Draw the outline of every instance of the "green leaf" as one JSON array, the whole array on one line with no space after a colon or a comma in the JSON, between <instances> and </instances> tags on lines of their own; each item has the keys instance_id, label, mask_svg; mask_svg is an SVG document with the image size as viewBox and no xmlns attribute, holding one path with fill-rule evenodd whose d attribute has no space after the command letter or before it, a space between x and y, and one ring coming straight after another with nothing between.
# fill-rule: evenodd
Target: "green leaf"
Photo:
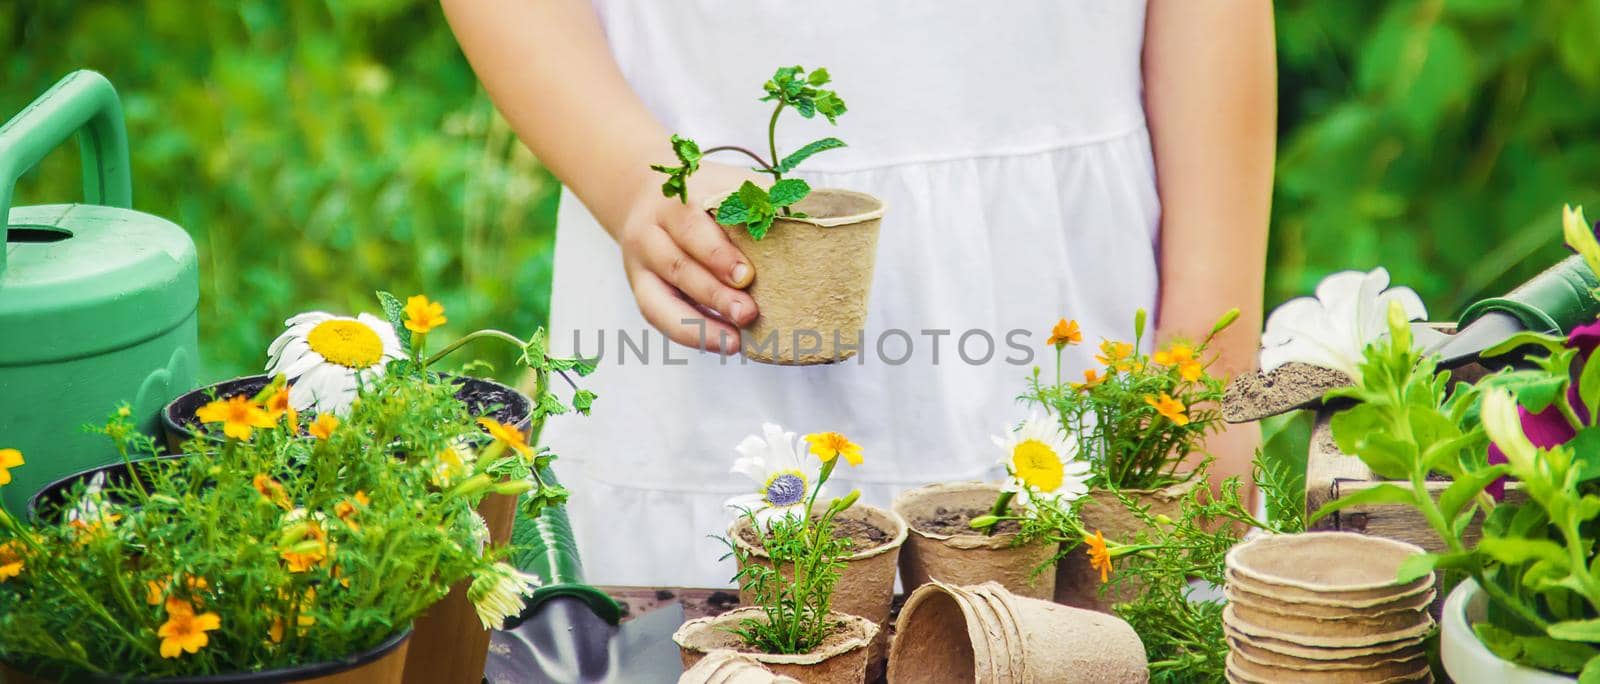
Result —
<instances>
[{"instance_id":1,"label":"green leaf","mask_svg":"<svg viewBox=\"0 0 1600 684\"><path fill-rule=\"evenodd\" d=\"M1481 469L1467 472L1459 476L1440 494L1438 502L1440 510L1446 517L1453 518L1457 515L1481 492L1492 483L1505 475L1509 466L1505 464L1498 464Z\"/></svg>"},{"instance_id":2,"label":"green leaf","mask_svg":"<svg viewBox=\"0 0 1600 684\"><path fill-rule=\"evenodd\" d=\"M718 208L716 218L718 223L724 225L740 225L749 220L749 209L736 192L725 198Z\"/></svg>"},{"instance_id":3,"label":"green leaf","mask_svg":"<svg viewBox=\"0 0 1600 684\"><path fill-rule=\"evenodd\" d=\"M1541 560L1563 568L1568 567L1565 548L1547 539L1534 539L1515 537L1485 537L1479 541L1477 550L1504 564L1518 564Z\"/></svg>"},{"instance_id":4,"label":"green leaf","mask_svg":"<svg viewBox=\"0 0 1600 684\"><path fill-rule=\"evenodd\" d=\"M1600 684L1600 654L1591 657L1582 669L1578 678L1579 684Z\"/></svg>"},{"instance_id":5,"label":"green leaf","mask_svg":"<svg viewBox=\"0 0 1600 684\"><path fill-rule=\"evenodd\" d=\"M1409 556L1402 561L1397 572L1396 581L1402 583L1408 583L1433 573L1440 556L1430 553L1422 553Z\"/></svg>"},{"instance_id":6,"label":"green leaf","mask_svg":"<svg viewBox=\"0 0 1600 684\"><path fill-rule=\"evenodd\" d=\"M572 401L573 408L579 413L586 416L590 414L593 401L598 397L595 393L586 389L581 389L575 392Z\"/></svg>"},{"instance_id":7,"label":"green leaf","mask_svg":"<svg viewBox=\"0 0 1600 684\"><path fill-rule=\"evenodd\" d=\"M824 85L830 81L830 76L826 68L819 67L810 73L807 79L807 83L814 86Z\"/></svg>"},{"instance_id":8,"label":"green leaf","mask_svg":"<svg viewBox=\"0 0 1600 684\"><path fill-rule=\"evenodd\" d=\"M827 137L810 143L782 159L776 168L779 173L789 173L802 162L817 153L828 150L845 147L845 143L837 138Z\"/></svg>"},{"instance_id":9,"label":"green leaf","mask_svg":"<svg viewBox=\"0 0 1600 684\"><path fill-rule=\"evenodd\" d=\"M827 118L830 123L836 123L837 117L843 115L847 110L845 103L837 94L831 91L821 91L815 99L815 109Z\"/></svg>"},{"instance_id":10,"label":"green leaf","mask_svg":"<svg viewBox=\"0 0 1600 684\"><path fill-rule=\"evenodd\" d=\"M651 169L669 175L661 187L664 197L678 197L682 203L687 204L687 178L698 170L702 154L698 145L695 141L673 134L670 139L671 146L680 162L680 166L650 165Z\"/></svg>"},{"instance_id":11,"label":"green leaf","mask_svg":"<svg viewBox=\"0 0 1600 684\"><path fill-rule=\"evenodd\" d=\"M553 393L547 391L540 396L535 410L536 418L564 414L568 412L569 408L560 398Z\"/></svg>"},{"instance_id":12,"label":"green leaf","mask_svg":"<svg viewBox=\"0 0 1600 684\"><path fill-rule=\"evenodd\" d=\"M413 351L412 332L404 326L405 317L404 306L397 297L386 291L378 291L376 294L387 320L393 328L399 340L404 355L408 357L412 356Z\"/></svg>"},{"instance_id":13,"label":"green leaf","mask_svg":"<svg viewBox=\"0 0 1600 684\"><path fill-rule=\"evenodd\" d=\"M1394 484L1384 483L1345 496L1324 505L1312 515L1309 522L1313 523L1334 512L1353 506L1387 504L1404 504L1415 505L1415 495L1412 491Z\"/></svg>"},{"instance_id":14,"label":"green leaf","mask_svg":"<svg viewBox=\"0 0 1600 684\"><path fill-rule=\"evenodd\" d=\"M737 194L743 203L754 213L771 206L770 198L767 192L747 179L737 190Z\"/></svg>"},{"instance_id":15,"label":"green leaf","mask_svg":"<svg viewBox=\"0 0 1600 684\"><path fill-rule=\"evenodd\" d=\"M810 186L805 180L791 178L777 181L769 192L771 205L775 207L786 207L806 197L810 192Z\"/></svg>"},{"instance_id":16,"label":"green leaf","mask_svg":"<svg viewBox=\"0 0 1600 684\"><path fill-rule=\"evenodd\" d=\"M1554 623L1549 626L1547 630L1548 635L1554 638L1569 641L1576 641L1588 643L1600 643L1600 619L1590 619L1586 620L1572 620Z\"/></svg>"},{"instance_id":17,"label":"green leaf","mask_svg":"<svg viewBox=\"0 0 1600 684\"><path fill-rule=\"evenodd\" d=\"M1527 331L1516 334L1480 354L1482 356L1499 356L1525 346L1539 346L1551 353L1559 352L1564 349L1566 340L1563 336Z\"/></svg>"}]
</instances>

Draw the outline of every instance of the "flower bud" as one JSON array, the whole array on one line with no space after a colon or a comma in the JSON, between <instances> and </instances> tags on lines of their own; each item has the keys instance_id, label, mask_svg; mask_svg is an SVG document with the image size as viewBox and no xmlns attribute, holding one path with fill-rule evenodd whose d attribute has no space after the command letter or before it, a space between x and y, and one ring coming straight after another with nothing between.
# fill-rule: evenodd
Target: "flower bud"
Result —
<instances>
[{"instance_id":1,"label":"flower bud","mask_svg":"<svg viewBox=\"0 0 1600 684\"><path fill-rule=\"evenodd\" d=\"M515 496L520 495L532 489L532 483L526 480L520 479L496 483L489 490L496 494L511 495Z\"/></svg>"},{"instance_id":2,"label":"flower bud","mask_svg":"<svg viewBox=\"0 0 1600 684\"><path fill-rule=\"evenodd\" d=\"M1397 347L1408 350L1412 347L1412 338L1409 319L1401 302L1396 299L1390 301L1387 313L1388 324L1391 336Z\"/></svg>"},{"instance_id":3,"label":"flower bud","mask_svg":"<svg viewBox=\"0 0 1600 684\"><path fill-rule=\"evenodd\" d=\"M999 517L991 514L986 514L974 518L969 522L969 526L974 529L986 529L995 525L1000 521Z\"/></svg>"},{"instance_id":4,"label":"flower bud","mask_svg":"<svg viewBox=\"0 0 1600 684\"><path fill-rule=\"evenodd\" d=\"M487 474L480 473L464 481L450 492L448 496L457 497L463 497L475 495L488 489L494 485L493 479Z\"/></svg>"},{"instance_id":5,"label":"flower bud","mask_svg":"<svg viewBox=\"0 0 1600 684\"><path fill-rule=\"evenodd\" d=\"M1234 307L1224 314L1216 323L1209 334L1213 336L1219 333L1237 321L1241 314L1240 309Z\"/></svg>"}]
</instances>

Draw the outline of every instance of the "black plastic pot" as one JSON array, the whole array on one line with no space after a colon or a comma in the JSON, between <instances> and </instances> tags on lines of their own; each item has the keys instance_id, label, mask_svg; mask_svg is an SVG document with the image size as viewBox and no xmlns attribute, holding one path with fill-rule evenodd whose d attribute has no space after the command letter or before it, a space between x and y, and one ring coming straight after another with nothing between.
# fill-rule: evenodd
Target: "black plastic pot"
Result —
<instances>
[{"instance_id":1,"label":"black plastic pot","mask_svg":"<svg viewBox=\"0 0 1600 684\"><path fill-rule=\"evenodd\" d=\"M195 412L211 401L212 396L223 399L241 395L253 396L266 387L271 379L265 375L253 375L234 379L199 388L179 396L162 409L160 417L169 452L178 453L181 444L195 436L194 426L200 424ZM450 376L460 387L455 396L465 403L475 416L485 413L496 420L526 430L531 423L532 403L530 399L513 388L494 381L470 377ZM489 412L489 407L498 407Z\"/></svg>"},{"instance_id":2,"label":"black plastic pot","mask_svg":"<svg viewBox=\"0 0 1600 684\"><path fill-rule=\"evenodd\" d=\"M47 485L38 491L28 500L26 512L29 520L51 524L58 523L65 506L71 502L66 499L79 482L86 484L96 475L105 472L107 485L127 486L134 481L135 473L139 473L143 467L180 458L173 456L165 456L154 459L141 459L133 462L134 472L130 473L127 465L121 462L96 467L66 476ZM108 494L108 500L114 503L123 503Z\"/></svg>"},{"instance_id":3,"label":"black plastic pot","mask_svg":"<svg viewBox=\"0 0 1600 684\"><path fill-rule=\"evenodd\" d=\"M391 684L398 684L402 679L406 647L412 631L408 628L390 637L372 649L338 660L253 672L191 677L143 678L132 675L120 676L95 675L69 671L58 667L25 667L0 665L0 680L8 684L42 684L46 682L80 682L84 684ZM39 673L33 675L23 674L24 671Z\"/></svg>"}]
</instances>

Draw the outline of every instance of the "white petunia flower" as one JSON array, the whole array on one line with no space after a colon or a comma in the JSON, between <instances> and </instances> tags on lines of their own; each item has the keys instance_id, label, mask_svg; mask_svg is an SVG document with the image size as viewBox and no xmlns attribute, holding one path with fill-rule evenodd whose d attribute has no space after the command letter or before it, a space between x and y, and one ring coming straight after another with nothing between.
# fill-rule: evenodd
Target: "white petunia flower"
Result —
<instances>
[{"instance_id":1,"label":"white petunia flower","mask_svg":"<svg viewBox=\"0 0 1600 684\"><path fill-rule=\"evenodd\" d=\"M1053 497L1068 503L1087 494L1090 476L1090 463L1078 457L1078 451L1073 439L1052 419L1035 413L1014 429L1007 425L1002 435L992 438L1003 454L1000 462L1009 474L1004 490L1018 493L1018 497L1025 506L1034 496Z\"/></svg>"},{"instance_id":2,"label":"white petunia flower","mask_svg":"<svg viewBox=\"0 0 1600 684\"><path fill-rule=\"evenodd\" d=\"M390 324L370 314L361 314L355 318L335 316L324 312L308 312L292 317L285 322L287 329L269 346L267 371L270 376L284 375L290 383L290 405L299 412L312 407L319 413L345 414L356 397L359 384L381 376L388 362L403 355L398 336Z\"/></svg>"},{"instance_id":3,"label":"white petunia flower","mask_svg":"<svg viewBox=\"0 0 1600 684\"><path fill-rule=\"evenodd\" d=\"M500 629L507 618L521 614L525 607L524 597L530 597L542 583L537 576L522 572L504 562L497 562L475 576L468 590L468 597L485 629Z\"/></svg>"},{"instance_id":4,"label":"white petunia flower","mask_svg":"<svg viewBox=\"0 0 1600 684\"><path fill-rule=\"evenodd\" d=\"M1354 380L1360 380L1359 365L1369 344L1388 335L1387 312L1391 301L1399 302L1408 320L1426 319L1427 313L1420 297L1408 287L1388 288L1390 278L1386 269L1379 267L1368 273L1353 271L1338 272L1325 277L1316 288L1316 296L1292 299L1275 308L1268 319L1262 337L1263 348L1260 354L1261 373L1267 373L1289 362L1299 362L1342 372Z\"/></svg>"},{"instance_id":5,"label":"white petunia flower","mask_svg":"<svg viewBox=\"0 0 1600 684\"><path fill-rule=\"evenodd\" d=\"M727 500L724 505L742 515L747 511L754 514L758 523L765 527L777 516L801 517L817 474L802 467L804 460L796 433L784 431L780 425L767 423L762 426L763 436L749 435L734 448L740 454L730 471L750 477L759 487L756 493L737 496Z\"/></svg>"}]
</instances>

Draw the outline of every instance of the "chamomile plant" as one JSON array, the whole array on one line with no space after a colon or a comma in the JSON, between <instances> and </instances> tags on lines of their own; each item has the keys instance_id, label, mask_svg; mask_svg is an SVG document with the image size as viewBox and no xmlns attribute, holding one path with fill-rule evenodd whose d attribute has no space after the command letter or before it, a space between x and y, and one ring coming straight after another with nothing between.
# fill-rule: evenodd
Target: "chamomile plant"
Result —
<instances>
[{"instance_id":1,"label":"chamomile plant","mask_svg":"<svg viewBox=\"0 0 1600 684\"><path fill-rule=\"evenodd\" d=\"M764 158L759 153L740 146L726 145L703 150L696 141L677 135L671 136L671 146L679 162L678 166L652 165L652 169L668 175L661 189L666 197L676 197L686 204L688 200L687 185L689 177L699 169L701 159L706 155L724 151L741 153L755 162L754 170L772 176L773 184L765 189L748 180L722 201L716 213L718 223L729 226L744 225L753 240L763 239L778 216L805 218L804 214L793 209L793 205L806 197L812 189L804 180L784 177L802 162L820 152L846 146L839 138L827 137L814 141L783 157L779 158L776 139L776 125L785 109L791 109L803 118L810 119L820 114L833 125L846 110L846 104L835 91L821 88L832 80L825 67L808 71L800 66L781 67L763 86L765 94L760 101L775 103L768 125L768 156Z\"/></svg>"}]
</instances>

